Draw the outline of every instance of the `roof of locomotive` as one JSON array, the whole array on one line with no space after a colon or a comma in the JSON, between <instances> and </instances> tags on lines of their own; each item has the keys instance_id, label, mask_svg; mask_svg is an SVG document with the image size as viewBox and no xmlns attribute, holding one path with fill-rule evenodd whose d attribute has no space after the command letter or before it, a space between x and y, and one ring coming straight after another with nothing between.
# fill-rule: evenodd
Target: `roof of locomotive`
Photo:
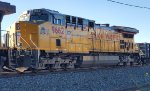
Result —
<instances>
[{"instance_id":1,"label":"roof of locomotive","mask_svg":"<svg viewBox=\"0 0 150 91\"><path fill-rule=\"evenodd\" d=\"M139 33L139 30L138 30L134 28L121 26L109 26L109 24L95 24L95 28L99 28L112 31L116 31L120 30L118 31L128 32L135 33ZM57 17L61 16L62 17L70 16L75 17L77 16L74 16L60 13L57 11L43 8L41 9L34 9L26 11L29 13L29 11L32 15L33 12L41 12L45 13L52 14ZM80 17L76 17L78 18L82 18L82 19L90 21L95 22L94 20L87 19ZM106 26L103 26L104 25Z\"/></svg>"},{"instance_id":2,"label":"roof of locomotive","mask_svg":"<svg viewBox=\"0 0 150 91\"><path fill-rule=\"evenodd\" d=\"M111 31L115 32L115 30L108 24L95 24L95 28L98 29L102 29Z\"/></svg>"},{"instance_id":3,"label":"roof of locomotive","mask_svg":"<svg viewBox=\"0 0 150 91\"><path fill-rule=\"evenodd\" d=\"M120 30L125 32L138 33L139 33L139 30L138 30L134 28L121 26L113 26L111 27L115 30Z\"/></svg>"},{"instance_id":4,"label":"roof of locomotive","mask_svg":"<svg viewBox=\"0 0 150 91\"><path fill-rule=\"evenodd\" d=\"M29 10L27 11L32 13L33 12L41 12L39 11L43 12L55 15L60 15L65 17L66 16L70 16L80 18L91 21L95 22L96 21L84 18L71 15L65 14L63 14L57 11L43 8L39 9L35 9Z\"/></svg>"}]
</instances>

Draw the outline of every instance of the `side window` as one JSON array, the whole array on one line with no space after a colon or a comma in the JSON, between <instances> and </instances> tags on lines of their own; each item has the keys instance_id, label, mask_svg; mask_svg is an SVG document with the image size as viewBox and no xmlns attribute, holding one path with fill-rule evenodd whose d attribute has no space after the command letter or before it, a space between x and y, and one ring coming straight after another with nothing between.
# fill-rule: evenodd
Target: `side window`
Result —
<instances>
[{"instance_id":1,"label":"side window","mask_svg":"<svg viewBox=\"0 0 150 91\"><path fill-rule=\"evenodd\" d=\"M76 24L76 17L72 17L72 24Z\"/></svg>"},{"instance_id":2,"label":"side window","mask_svg":"<svg viewBox=\"0 0 150 91\"><path fill-rule=\"evenodd\" d=\"M128 44L127 42L124 42L124 46L125 48L129 45Z\"/></svg>"},{"instance_id":3,"label":"side window","mask_svg":"<svg viewBox=\"0 0 150 91\"><path fill-rule=\"evenodd\" d=\"M94 22L89 22L88 26L90 27L88 28L94 28Z\"/></svg>"},{"instance_id":4,"label":"side window","mask_svg":"<svg viewBox=\"0 0 150 91\"><path fill-rule=\"evenodd\" d=\"M132 34L123 34L123 37L126 38L134 38L134 35Z\"/></svg>"},{"instance_id":5,"label":"side window","mask_svg":"<svg viewBox=\"0 0 150 91\"><path fill-rule=\"evenodd\" d=\"M20 24L18 23L17 22L15 28L16 26L16 30L20 30Z\"/></svg>"},{"instance_id":6,"label":"side window","mask_svg":"<svg viewBox=\"0 0 150 91\"><path fill-rule=\"evenodd\" d=\"M78 27L80 27L83 31L83 19L82 18L78 18L78 23L77 21Z\"/></svg>"},{"instance_id":7,"label":"side window","mask_svg":"<svg viewBox=\"0 0 150 91\"><path fill-rule=\"evenodd\" d=\"M56 39L56 46L61 46L61 40L60 39Z\"/></svg>"},{"instance_id":8,"label":"side window","mask_svg":"<svg viewBox=\"0 0 150 91\"><path fill-rule=\"evenodd\" d=\"M58 25L62 25L61 20L62 19L57 19L57 23Z\"/></svg>"},{"instance_id":9,"label":"side window","mask_svg":"<svg viewBox=\"0 0 150 91\"><path fill-rule=\"evenodd\" d=\"M57 20L54 16L53 20L53 24L57 24Z\"/></svg>"},{"instance_id":10,"label":"side window","mask_svg":"<svg viewBox=\"0 0 150 91\"><path fill-rule=\"evenodd\" d=\"M88 26L88 20L84 19L83 22L83 24L84 26Z\"/></svg>"},{"instance_id":11,"label":"side window","mask_svg":"<svg viewBox=\"0 0 150 91\"><path fill-rule=\"evenodd\" d=\"M132 50L134 45L132 42L131 45Z\"/></svg>"},{"instance_id":12,"label":"side window","mask_svg":"<svg viewBox=\"0 0 150 91\"><path fill-rule=\"evenodd\" d=\"M96 24L95 27L95 28L99 29L100 28L100 24Z\"/></svg>"},{"instance_id":13,"label":"side window","mask_svg":"<svg viewBox=\"0 0 150 91\"><path fill-rule=\"evenodd\" d=\"M88 20L87 19L83 19L83 29L86 29L88 26Z\"/></svg>"},{"instance_id":14,"label":"side window","mask_svg":"<svg viewBox=\"0 0 150 91\"><path fill-rule=\"evenodd\" d=\"M65 16L66 25L66 29L69 24L70 26L71 21L71 17L68 15Z\"/></svg>"},{"instance_id":15,"label":"side window","mask_svg":"<svg viewBox=\"0 0 150 91\"><path fill-rule=\"evenodd\" d=\"M83 25L83 19L82 18L78 18L78 25Z\"/></svg>"},{"instance_id":16,"label":"side window","mask_svg":"<svg viewBox=\"0 0 150 91\"><path fill-rule=\"evenodd\" d=\"M124 40L120 40L120 44L124 44Z\"/></svg>"},{"instance_id":17,"label":"side window","mask_svg":"<svg viewBox=\"0 0 150 91\"><path fill-rule=\"evenodd\" d=\"M120 49L124 49L125 48L125 44L124 40L120 40Z\"/></svg>"},{"instance_id":18,"label":"side window","mask_svg":"<svg viewBox=\"0 0 150 91\"><path fill-rule=\"evenodd\" d=\"M91 30L91 27L94 31L94 27L95 23L94 21L89 21L88 24L88 32L90 28Z\"/></svg>"},{"instance_id":19,"label":"side window","mask_svg":"<svg viewBox=\"0 0 150 91\"><path fill-rule=\"evenodd\" d=\"M66 18L66 28L69 27L67 26L74 27L74 29L76 29L77 23L77 18L76 17L67 15Z\"/></svg>"},{"instance_id":20,"label":"side window","mask_svg":"<svg viewBox=\"0 0 150 91\"><path fill-rule=\"evenodd\" d=\"M71 23L70 18L70 16L66 16L66 23Z\"/></svg>"},{"instance_id":21,"label":"side window","mask_svg":"<svg viewBox=\"0 0 150 91\"><path fill-rule=\"evenodd\" d=\"M62 19L56 18L54 15L53 17L53 24L62 25Z\"/></svg>"}]
</instances>

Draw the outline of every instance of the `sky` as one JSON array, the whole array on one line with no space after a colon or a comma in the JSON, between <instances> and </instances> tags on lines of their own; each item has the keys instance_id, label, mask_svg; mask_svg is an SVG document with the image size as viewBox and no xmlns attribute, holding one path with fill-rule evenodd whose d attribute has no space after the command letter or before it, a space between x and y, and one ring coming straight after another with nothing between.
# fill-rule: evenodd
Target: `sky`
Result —
<instances>
[{"instance_id":1,"label":"sky","mask_svg":"<svg viewBox=\"0 0 150 91\"><path fill-rule=\"evenodd\" d=\"M117 3L113 3L107 0L2 0L0 1L12 3L11 4L16 6L16 13L11 15L4 16L2 24L2 30L5 30L12 24L16 21L17 21L19 16L20 16L23 11L31 9L37 9L44 8L58 11L63 14L74 15L72 16L77 16L93 20L95 20L97 24L98 23L103 24L108 23L112 26L114 25L130 27L135 28L139 30L139 35L138 33L135 37L135 42L137 43L146 42L150 43L150 24L149 26L150 20L150 9L144 9L132 7L127 6L118 4ZM114 0L121 2L135 5L147 7L150 7L150 0Z\"/></svg>"}]
</instances>

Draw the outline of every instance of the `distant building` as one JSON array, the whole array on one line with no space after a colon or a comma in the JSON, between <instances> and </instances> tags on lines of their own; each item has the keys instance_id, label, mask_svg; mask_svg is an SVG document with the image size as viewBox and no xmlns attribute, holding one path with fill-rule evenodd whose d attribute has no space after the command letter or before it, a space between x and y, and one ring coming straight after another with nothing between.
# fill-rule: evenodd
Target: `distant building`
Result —
<instances>
[{"instance_id":1,"label":"distant building","mask_svg":"<svg viewBox=\"0 0 150 91\"><path fill-rule=\"evenodd\" d=\"M138 46L140 50L144 53L146 58L150 58L150 43L137 43Z\"/></svg>"}]
</instances>

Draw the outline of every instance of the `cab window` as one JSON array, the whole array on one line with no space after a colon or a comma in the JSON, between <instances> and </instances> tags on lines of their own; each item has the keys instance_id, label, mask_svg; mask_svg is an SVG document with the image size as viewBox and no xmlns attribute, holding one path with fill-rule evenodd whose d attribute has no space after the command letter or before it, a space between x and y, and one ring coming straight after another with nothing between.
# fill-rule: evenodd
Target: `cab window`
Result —
<instances>
[{"instance_id":1,"label":"cab window","mask_svg":"<svg viewBox=\"0 0 150 91\"><path fill-rule=\"evenodd\" d=\"M76 17L72 17L72 24L76 24Z\"/></svg>"},{"instance_id":2,"label":"cab window","mask_svg":"<svg viewBox=\"0 0 150 91\"><path fill-rule=\"evenodd\" d=\"M78 25L83 25L83 19L82 18L78 18Z\"/></svg>"},{"instance_id":3,"label":"cab window","mask_svg":"<svg viewBox=\"0 0 150 91\"><path fill-rule=\"evenodd\" d=\"M30 21L48 21L49 19L48 15L46 14L35 14L30 16Z\"/></svg>"},{"instance_id":4,"label":"cab window","mask_svg":"<svg viewBox=\"0 0 150 91\"><path fill-rule=\"evenodd\" d=\"M71 23L70 16L67 15L66 18L66 23Z\"/></svg>"},{"instance_id":5,"label":"cab window","mask_svg":"<svg viewBox=\"0 0 150 91\"><path fill-rule=\"evenodd\" d=\"M62 25L64 25L64 16L63 15L59 15L55 14L57 15L53 15L52 20L53 20L53 24Z\"/></svg>"},{"instance_id":6,"label":"cab window","mask_svg":"<svg viewBox=\"0 0 150 91\"><path fill-rule=\"evenodd\" d=\"M93 29L94 31L95 23L94 21L89 21L88 24L88 32L89 30L89 29Z\"/></svg>"}]
</instances>

